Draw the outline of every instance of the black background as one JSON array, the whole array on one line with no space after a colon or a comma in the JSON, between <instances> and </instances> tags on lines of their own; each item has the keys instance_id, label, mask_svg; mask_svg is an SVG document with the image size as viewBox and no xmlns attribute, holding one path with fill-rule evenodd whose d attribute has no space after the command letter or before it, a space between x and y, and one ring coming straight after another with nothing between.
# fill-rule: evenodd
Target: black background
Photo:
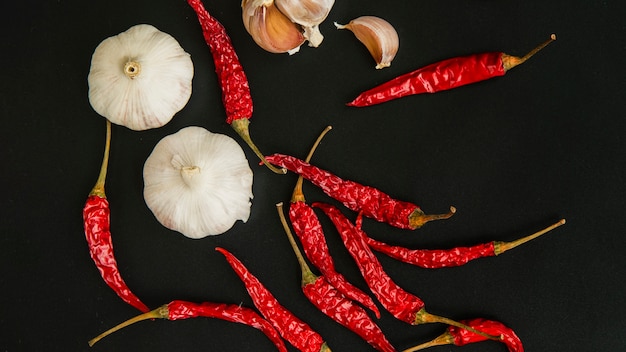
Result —
<instances>
[{"instance_id":1,"label":"black background","mask_svg":"<svg viewBox=\"0 0 626 352\"><path fill-rule=\"evenodd\" d=\"M207 0L206 7L227 28L250 82L256 109L250 126L253 138L265 153L281 152L303 157L323 127L333 125L312 161L344 178L375 186L400 199L416 202L428 213L443 212L452 204L459 210L452 219L429 224L413 233L366 220L363 227L372 237L412 247L441 248L499 240L512 240L566 217L568 223L548 235L498 257L475 261L463 267L438 270L419 269L379 255L382 265L399 285L425 299L429 312L458 319L480 316L499 320L514 328L528 351L619 351L626 346L624 199L625 118L624 59L626 51L625 5L620 1L368 1L338 0L321 29L326 38L318 49L305 47L294 56L267 53L254 44L242 25L240 2ZM140 23L149 23L175 37L192 58L195 68L192 97L187 106L164 127L139 133L114 125L107 189L112 211L112 230L116 256L126 283L152 308L176 299L233 303L253 307L247 291L214 247L222 246L236 254L285 306L314 327L335 351L373 351L369 345L316 310L299 291L299 268L279 221L274 204L288 201L296 178L293 174L279 176L258 165L254 154L241 142L254 172L254 195L251 218L219 236L194 241L161 227L143 201L142 166L155 144L163 137L192 124L239 139L227 124L211 57L194 13L185 1L44 1L2 2L1 192L0 243L0 351L86 351L88 339L137 313L103 283L87 252L81 219L82 206L98 175L104 142L105 120L89 106L87 79L92 51L102 40ZM363 90L424 65L450 57L488 51L522 55L553 33L559 39L525 64L496 79L442 93L409 97L369 108L349 108L343 105ZM256 329L212 319L194 319L186 321L147 321L127 328L99 342L91 351L274 351L273 345ZM362 15L376 15L393 23L400 37L400 50L390 69L375 70L372 58L350 32L335 30L333 21L343 23ZM408 326L384 312L379 324L399 351L430 339L444 331L442 325ZM357 287L367 288L331 224L320 213L336 265ZM435 347L432 351L505 351L505 347L493 341L466 347ZM304 191L309 201L330 200L307 182Z\"/></svg>"}]
</instances>

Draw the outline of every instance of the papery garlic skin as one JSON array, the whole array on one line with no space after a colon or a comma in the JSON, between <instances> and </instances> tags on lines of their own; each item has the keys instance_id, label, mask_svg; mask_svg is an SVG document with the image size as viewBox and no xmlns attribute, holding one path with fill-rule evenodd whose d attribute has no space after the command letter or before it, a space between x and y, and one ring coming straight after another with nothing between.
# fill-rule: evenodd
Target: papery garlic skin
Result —
<instances>
[{"instance_id":1,"label":"papery garlic skin","mask_svg":"<svg viewBox=\"0 0 626 352\"><path fill-rule=\"evenodd\" d=\"M175 114L186 105L191 95L194 70L191 58L173 37L148 24L141 24L132 27L126 31L103 40L96 48L92 56L90 71L88 77L90 103L96 112L108 119L113 123L139 131L163 126L171 120Z\"/></svg>"},{"instance_id":2,"label":"papery garlic skin","mask_svg":"<svg viewBox=\"0 0 626 352\"><path fill-rule=\"evenodd\" d=\"M244 26L247 31L258 45L265 50L272 53L287 53L291 55L298 52L301 45L305 42L305 38L299 26L294 23L277 8L273 0L242 0L242 18Z\"/></svg>"},{"instance_id":3,"label":"papery garlic skin","mask_svg":"<svg viewBox=\"0 0 626 352\"><path fill-rule=\"evenodd\" d=\"M390 66L397 53L399 46L399 39L396 29L388 22L381 18L373 16L362 16L350 21L347 25L335 24L338 29L347 29L351 31L359 41L365 45L367 49L375 60L377 64L375 69L381 69Z\"/></svg>"},{"instance_id":4,"label":"papery garlic skin","mask_svg":"<svg viewBox=\"0 0 626 352\"><path fill-rule=\"evenodd\" d=\"M300 25L304 28L304 38L309 41L309 46L318 47L322 42L324 38L319 29L319 25L326 19L334 4L335 0L274 0L276 5L280 11L288 17L291 21Z\"/></svg>"},{"instance_id":5,"label":"papery garlic skin","mask_svg":"<svg viewBox=\"0 0 626 352\"><path fill-rule=\"evenodd\" d=\"M251 207L253 174L243 150L235 140L225 135L213 133L203 128L193 126L184 128L174 134L165 137L159 141L145 163L143 171L144 183L144 198L148 207L162 225L172 230L177 231L190 238L197 239L226 232L239 220L246 222L249 218Z\"/></svg>"}]
</instances>

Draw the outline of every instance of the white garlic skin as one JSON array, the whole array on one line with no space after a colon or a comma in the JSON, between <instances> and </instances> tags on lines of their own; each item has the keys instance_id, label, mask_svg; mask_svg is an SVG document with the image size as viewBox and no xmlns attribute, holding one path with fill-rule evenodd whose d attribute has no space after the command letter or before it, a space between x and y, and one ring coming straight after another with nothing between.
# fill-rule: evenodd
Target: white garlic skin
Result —
<instances>
[{"instance_id":1,"label":"white garlic skin","mask_svg":"<svg viewBox=\"0 0 626 352\"><path fill-rule=\"evenodd\" d=\"M142 24L131 27L126 31L103 40L96 48L92 56L90 71L88 77L90 103L96 112L108 119L113 123L125 126L133 130L144 130L160 127L169 122L187 103L191 95L194 70L191 58L173 37L148 24ZM133 63L134 74L130 74L129 70L125 71L125 66L129 63Z\"/></svg>"},{"instance_id":2,"label":"white garlic skin","mask_svg":"<svg viewBox=\"0 0 626 352\"><path fill-rule=\"evenodd\" d=\"M190 238L197 239L226 232L239 220L246 222L249 217L251 208L253 173L249 166L243 150L235 140L225 135L213 133L203 128L194 126L184 128L174 134L165 137L159 141L145 163L143 171L144 181L144 198L147 205L161 224Z\"/></svg>"},{"instance_id":3,"label":"white garlic skin","mask_svg":"<svg viewBox=\"0 0 626 352\"><path fill-rule=\"evenodd\" d=\"M376 69L381 69L390 66L397 53L399 46L399 37L394 27L388 22L380 17L372 16L362 16L350 21L347 25L335 24L338 29L347 29L351 31L360 42L364 44L376 62Z\"/></svg>"},{"instance_id":4,"label":"white garlic skin","mask_svg":"<svg viewBox=\"0 0 626 352\"><path fill-rule=\"evenodd\" d=\"M334 0L274 0L276 5L280 11L288 17L291 21L300 25L304 28L304 36L309 42L309 46L318 47L322 42L324 38L319 29L319 25L326 19L332 8L335 2Z\"/></svg>"},{"instance_id":5,"label":"white garlic skin","mask_svg":"<svg viewBox=\"0 0 626 352\"><path fill-rule=\"evenodd\" d=\"M298 52L301 45L305 42L305 38L300 27L294 23L277 8L273 0L243 0L241 5L242 7L242 18L245 28L257 45L269 52L274 53L287 53L291 55Z\"/></svg>"}]
</instances>

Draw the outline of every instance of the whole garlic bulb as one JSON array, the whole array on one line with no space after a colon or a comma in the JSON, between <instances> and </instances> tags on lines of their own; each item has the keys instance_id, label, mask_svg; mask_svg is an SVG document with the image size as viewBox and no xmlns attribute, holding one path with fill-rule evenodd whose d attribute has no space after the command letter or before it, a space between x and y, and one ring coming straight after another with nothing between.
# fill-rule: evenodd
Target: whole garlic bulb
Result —
<instances>
[{"instance_id":1,"label":"whole garlic bulb","mask_svg":"<svg viewBox=\"0 0 626 352\"><path fill-rule=\"evenodd\" d=\"M347 25L335 24L338 29L347 29L351 31L360 42L364 44L376 62L376 69L381 69L390 66L392 61L397 53L399 46L399 37L394 27L387 21L379 17L373 16L362 16L351 20Z\"/></svg>"},{"instance_id":2,"label":"whole garlic bulb","mask_svg":"<svg viewBox=\"0 0 626 352\"><path fill-rule=\"evenodd\" d=\"M213 133L203 128L193 126L184 128L178 132L165 137L159 141L145 163L143 168L145 202L160 223L167 228L177 231L190 238L196 239L224 233L232 227L237 220L248 221L251 206L253 174L243 151L235 140L225 135Z\"/></svg>"},{"instance_id":3,"label":"whole garlic bulb","mask_svg":"<svg viewBox=\"0 0 626 352\"><path fill-rule=\"evenodd\" d=\"M88 77L90 103L96 112L108 119L113 123L125 126L133 130L144 130L163 126L172 119L175 114L185 106L191 95L194 70L191 58L173 37L148 24L141 24L131 27L126 31L103 40L96 48L92 56L90 71Z\"/></svg>"},{"instance_id":4,"label":"whole garlic bulb","mask_svg":"<svg viewBox=\"0 0 626 352\"><path fill-rule=\"evenodd\" d=\"M318 47L324 38L319 29L319 25L326 19L335 2L334 0L275 0L276 5L280 11L288 17L291 21L300 25L304 28L304 37L309 41L309 45L313 47Z\"/></svg>"}]
</instances>

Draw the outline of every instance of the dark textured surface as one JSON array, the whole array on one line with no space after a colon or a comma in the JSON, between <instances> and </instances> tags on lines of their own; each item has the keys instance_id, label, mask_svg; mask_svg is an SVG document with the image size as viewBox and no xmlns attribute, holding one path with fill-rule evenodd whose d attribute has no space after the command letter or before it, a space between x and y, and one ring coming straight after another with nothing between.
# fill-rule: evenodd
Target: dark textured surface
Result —
<instances>
[{"instance_id":1,"label":"dark textured surface","mask_svg":"<svg viewBox=\"0 0 626 352\"><path fill-rule=\"evenodd\" d=\"M250 128L252 137L264 153L287 153L302 158L324 126L333 125L311 162L344 178L376 187L396 197L419 204L428 213L444 212L453 204L458 210L452 219L430 223L415 231L400 230L366 219L363 228L373 238L411 247L440 248L519 238L566 217L567 224L543 237L500 256L474 261L462 267L436 270L419 269L380 255L382 265L399 285L423 299L431 313L458 319L481 317L499 320L516 330L528 351L620 351L625 346L626 314L623 297L626 266L623 207L626 192L624 166L626 157L625 76L621 64L626 53L625 5L619 1L396 1L338 1L321 28L326 40L316 49L305 47L295 56L269 54L256 46L243 27L239 0L205 2L206 9L227 28L250 82L255 108ZM294 174L277 175L258 165L256 158L226 123L214 67L195 14L185 1L29 1L4 2L1 6L2 86L0 129L1 194L0 249L0 351L274 351L273 344L254 328L212 319L177 321L144 321L108 337L90 349L86 341L137 313L105 286L88 254L81 221L82 206L98 175L105 135L105 120L91 109L87 97L87 79L92 51L102 40L140 23L148 23L174 36L191 56L195 66L192 98L166 127L139 133L114 125L107 189L111 210L114 247L120 269L128 285L150 308L178 299L253 305L243 286L215 247L221 246L236 254L281 302L320 333L335 352L373 350L366 342L317 311L301 293L299 268L276 213L276 202L288 202L296 179ZM234 137L243 146L254 172L254 198L250 220L219 236L192 241L158 224L143 200L142 166L155 144L163 137L192 124ZM554 32L559 39L525 64L496 79L442 93L409 97L368 108L345 107L358 93L401 74L442 59L490 50L522 55ZM332 21L344 23L360 15L379 15L397 27L401 47L391 67L375 71L373 59L349 31L336 31ZM410 326L383 312L379 325L399 351L431 339L446 329L442 325ZM336 268L361 289L368 289L331 223L321 217ZM463 348L437 347L431 351L505 351L503 345L488 342ZM309 202L330 200L306 181L303 190Z\"/></svg>"}]
</instances>

